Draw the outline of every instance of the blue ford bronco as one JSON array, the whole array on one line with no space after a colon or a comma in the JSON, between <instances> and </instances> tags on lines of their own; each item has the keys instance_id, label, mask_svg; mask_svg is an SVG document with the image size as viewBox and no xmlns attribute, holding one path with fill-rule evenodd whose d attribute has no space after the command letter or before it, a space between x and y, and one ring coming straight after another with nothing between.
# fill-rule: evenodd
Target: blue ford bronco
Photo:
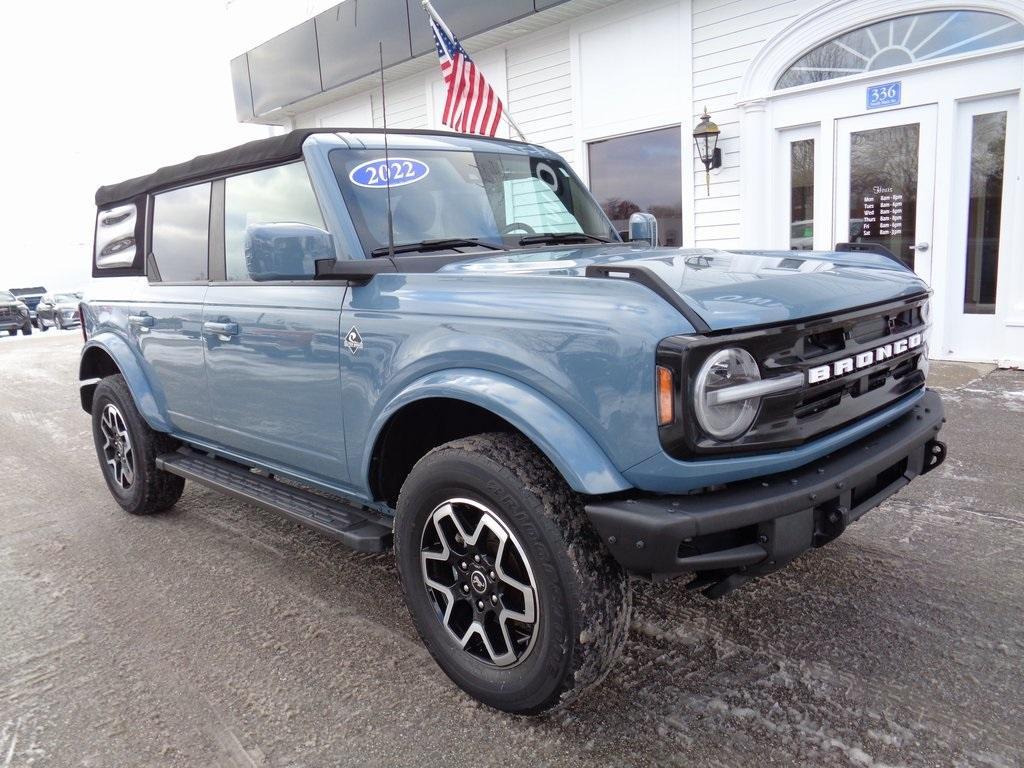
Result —
<instances>
[{"instance_id":1,"label":"blue ford bronco","mask_svg":"<svg viewBox=\"0 0 1024 768\"><path fill-rule=\"evenodd\" d=\"M295 130L98 189L93 272L94 283L82 306L81 402L91 417L99 464L114 499L130 514L157 513L177 503L187 478L275 510L364 552L394 548L402 589L415 625L436 663L464 690L492 707L535 714L565 703L603 678L625 641L631 605L630 579L690 574L692 586L715 598L837 538L850 523L944 459L942 402L926 387L929 290L911 271L885 253L720 251L658 248L654 217L637 213L621 235L564 160L540 146L435 131Z\"/></svg>"}]
</instances>

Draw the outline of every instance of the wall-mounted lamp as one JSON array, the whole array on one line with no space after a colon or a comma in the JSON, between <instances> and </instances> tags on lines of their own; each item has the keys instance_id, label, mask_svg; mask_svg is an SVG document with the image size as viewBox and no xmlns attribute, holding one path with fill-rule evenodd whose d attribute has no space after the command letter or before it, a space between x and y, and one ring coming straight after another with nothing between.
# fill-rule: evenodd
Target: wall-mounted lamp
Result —
<instances>
[{"instance_id":1,"label":"wall-mounted lamp","mask_svg":"<svg viewBox=\"0 0 1024 768\"><path fill-rule=\"evenodd\" d=\"M693 137L700 158L706 170L706 180L707 194L710 194L710 170L723 166L721 150L717 145L720 133L719 127L712 121L706 105L700 123L693 129Z\"/></svg>"}]
</instances>

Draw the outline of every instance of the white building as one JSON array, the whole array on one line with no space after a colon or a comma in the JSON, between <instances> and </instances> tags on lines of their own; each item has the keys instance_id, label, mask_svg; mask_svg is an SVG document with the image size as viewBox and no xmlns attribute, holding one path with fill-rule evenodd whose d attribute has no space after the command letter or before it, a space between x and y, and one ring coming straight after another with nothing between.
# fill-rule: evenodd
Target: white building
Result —
<instances>
[{"instance_id":1,"label":"white building","mask_svg":"<svg viewBox=\"0 0 1024 768\"><path fill-rule=\"evenodd\" d=\"M717 248L826 249L845 241L880 242L912 265L934 288L933 357L1024 365L1024 157L1020 139L1024 69L1024 0L553 0L435 0L435 6L490 80L529 140L563 153L616 219L639 207L657 213L666 243ZM274 3L270 0L234 0L230 7L236 57L231 61L239 120L285 126L382 126L377 40L383 40L389 126L439 129L443 92L427 21L418 0ZM690 134L705 106L721 129L722 164L707 180Z\"/></svg>"}]
</instances>

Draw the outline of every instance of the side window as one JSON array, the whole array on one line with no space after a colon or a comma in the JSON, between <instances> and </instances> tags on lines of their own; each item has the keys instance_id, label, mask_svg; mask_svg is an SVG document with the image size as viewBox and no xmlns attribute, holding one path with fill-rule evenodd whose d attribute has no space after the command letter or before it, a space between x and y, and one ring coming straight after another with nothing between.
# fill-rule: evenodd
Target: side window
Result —
<instances>
[{"instance_id":1,"label":"side window","mask_svg":"<svg viewBox=\"0 0 1024 768\"><path fill-rule=\"evenodd\" d=\"M208 276L208 255L210 200L211 184L204 183L153 195L154 206L151 244L151 251L162 282L182 282L205 281Z\"/></svg>"},{"instance_id":2,"label":"side window","mask_svg":"<svg viewBox=\"0 0 1024 768\"><path fill-rule=\"evenodd\" d=\"M226 178L225 183L225 253L226 278L230 281L250 281L310 279L315 275L315 260L334 257L334 252L330 235L325 231L323 218L314 194L304 163L299 162Z\"/></svg>"}]
</instances>

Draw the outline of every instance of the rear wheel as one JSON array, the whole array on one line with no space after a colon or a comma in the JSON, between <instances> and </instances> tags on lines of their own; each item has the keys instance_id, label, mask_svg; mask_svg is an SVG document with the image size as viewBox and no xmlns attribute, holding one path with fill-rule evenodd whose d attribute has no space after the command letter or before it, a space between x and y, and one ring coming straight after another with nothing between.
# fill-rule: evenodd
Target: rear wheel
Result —
<instances>
[{"instance_id":1,"label":"rear wheel","mask_svg":"<svg viewBox=\"0 0 1024 768\"><path fill-rule=\"evenodd\" d=\"M131 514L148 514L163 511L174 505L183 492L184 478L156 469L155 456L174 450L177 446L177 441L165 434L151 429L136 409L130 391L121 375L106 377L98 384L94 393L92 411L93 434L98 458L107 486L119 505Z\"/></svg>"},{"instance_id":2,"label":"rear wheel","mask_svg":"<svg viewBox=\"0 0 1024 768\"><path fill-rule=\"evenodd\" d=\"M580 500L543 456L521 436L497 433L455 440L430 452L413 468L400 493L395 530L395 547L404 595L416 626L429 651L449 677L472 696L489 705L512 713L535 714L566 703L603 678L625 641L631 602L627 577L609 555L590 526Z\"/></svg>"}]
</instances>

